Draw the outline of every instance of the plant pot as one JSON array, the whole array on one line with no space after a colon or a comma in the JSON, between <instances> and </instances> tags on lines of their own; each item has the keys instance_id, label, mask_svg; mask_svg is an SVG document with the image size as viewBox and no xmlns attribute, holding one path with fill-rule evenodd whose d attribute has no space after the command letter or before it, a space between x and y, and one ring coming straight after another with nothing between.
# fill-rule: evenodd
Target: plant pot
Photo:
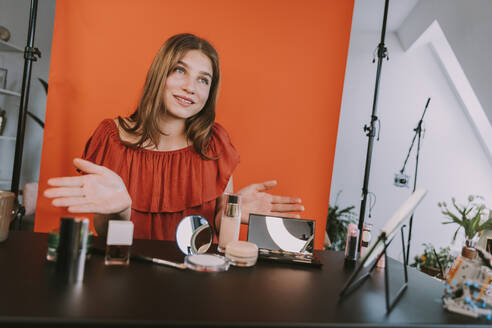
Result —
<instances>
[{"instance_id":1,"label":"plant pot","mask_svg":"<svg viewBox=\"0 0 492 328\"><path fill-rule=\"evenodd\" d=\"M461 255L464 257L472 260L476 258L477 254L477 252L475 248L466 246L463 246Z\"/></svg>"},{"instance_id":2,"label":"plant pot","mask_svg":"<svg viewBox=\"0 0 492 328\"><path fill-rule=\"evenodd\" d=\"M440 275L440 270L437 268L426 266L421 266L420 269L423 272L431 276L435 277L439 275Z\"/></svg>"}]
</instances>

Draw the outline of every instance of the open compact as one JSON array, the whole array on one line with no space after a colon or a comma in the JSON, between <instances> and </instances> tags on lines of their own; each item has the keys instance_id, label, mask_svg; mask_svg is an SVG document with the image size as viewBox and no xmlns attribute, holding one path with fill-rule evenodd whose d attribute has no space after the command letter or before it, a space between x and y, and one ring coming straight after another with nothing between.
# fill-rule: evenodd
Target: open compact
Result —
<instances>
[{"instance_id":1,"label":"open compact","mask_svg":"<svg viewBox=\"0 0 492 328\"><path fill-rule=\"evenodd\" d=\"M182 219L177 228L176 233L176 239L179 249L186 255L184 262L186 268L197 271L206 272L218 272L227 271L229 268L229 262L225 257L213 254L205 254L211 246L213 238L213 233L210 225L204 217L197 215L191 215Z\"/></svg>"},{"instance_id":2,"label":"open compact","mask_svg":"<svg viewBox=\"0 0 492 328\"><path fill-rule=\"evenodd\" d=\"M208 272L218 272L227 271L229 268L229 261L222 256L210 254L197 254L195 255L190 255L186 256L184 262L187 268L197 271Z\"/></svg>"}]
</instances>

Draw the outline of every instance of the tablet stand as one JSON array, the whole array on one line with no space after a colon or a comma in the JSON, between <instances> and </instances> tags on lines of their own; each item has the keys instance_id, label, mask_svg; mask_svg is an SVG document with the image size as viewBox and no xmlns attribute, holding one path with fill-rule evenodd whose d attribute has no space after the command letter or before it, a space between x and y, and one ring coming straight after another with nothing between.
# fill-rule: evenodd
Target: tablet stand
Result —
<instances>
[{"instance_id":1,"label":"tablet stand","mask_svg":"<svg viewBox=\"0 0 492 328\"><path fill-rule=\"evenodd\" d=\"M381 233L374 247L370 249L367 255L357 267L345 285L340 294L340 299L351 293L361 285L366 279L370 277L373 271L376 267L379 260L384 255L385 262L384 273L385 291L386 309L389 314L399 300L402 295L408 287L408 280L407 265L405 253L405 245L404 232L405 224L400 229L401 232L402 242L404 278L404 284L399 289L394 298L390 301L389 275L388 256L387 258L386 250L396 236L396 233L392 238L388 238L385 232ZM379 254L369 270L369 271L356 280L357 276L363 268L365 263L369 257L376 249L376 247L379 243L383 243L384 247L380 254Z\"/></svg>"}]
</instances>

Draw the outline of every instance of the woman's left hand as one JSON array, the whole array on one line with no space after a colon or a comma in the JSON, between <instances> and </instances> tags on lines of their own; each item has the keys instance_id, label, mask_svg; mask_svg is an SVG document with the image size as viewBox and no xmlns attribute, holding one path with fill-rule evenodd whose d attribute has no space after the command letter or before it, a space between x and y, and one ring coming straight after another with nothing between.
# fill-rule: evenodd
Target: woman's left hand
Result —
<instances>
[{"instance_id":1,"label":"woman's left hand","mask_svg":"<svg viewBox=\"0 0 492 328\"><path fill-rule=\"evenodd\" d=\"M272 195L265 192L272 189L277 185L277 181L273 180L263 182L249 185L236 192L241 196L241 201L242 223L248 223L250 213L254 213L266 215L278 216L295 218L299 218L301 216L291 212L300 212L304 211L304 207L300 198L285 196Z\"/></svg>"}]
</instances>

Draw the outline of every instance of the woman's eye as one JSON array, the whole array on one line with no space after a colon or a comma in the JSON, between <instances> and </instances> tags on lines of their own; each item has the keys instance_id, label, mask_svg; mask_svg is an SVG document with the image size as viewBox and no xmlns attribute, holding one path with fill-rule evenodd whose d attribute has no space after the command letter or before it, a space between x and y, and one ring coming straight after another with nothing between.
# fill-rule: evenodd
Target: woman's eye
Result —
<instances>
[{"instance_id":1,"label":"woman's eye","mask_svg":"<svg viewBox=\"0 0 492 328\"><path fill-rule=\"evenodd\" d=\"M174 72L177 72L181 74L185 72L185 70L181 67L176 67L174 70Z\"/></svg>"},{"instance_id":2,"label":"woman's eye","mask_svg":"<svg viewBox=\"0 0 492 328\"><path fill-rule=\"evenodd\" d=\"M199 79L200 83L202 83L206 85L210 84L209 83L209 80L205 78L201 78Z\"/></svg>"}]
</instances>

